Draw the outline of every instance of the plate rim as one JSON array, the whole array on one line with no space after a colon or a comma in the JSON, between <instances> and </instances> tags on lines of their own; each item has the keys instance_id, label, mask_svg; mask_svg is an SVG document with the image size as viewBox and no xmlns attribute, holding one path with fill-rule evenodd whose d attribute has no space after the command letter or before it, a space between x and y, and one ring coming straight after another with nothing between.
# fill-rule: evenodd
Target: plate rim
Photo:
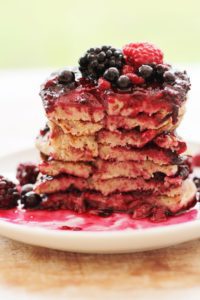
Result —
<instances>
[{"instance_id":1,"label":"plate rim","mask_svg":"<svg viewBox=\"0 0 200 300\"><path fill-rule=\"evenodd\" d=\"M81 231L75 231L71 230L71 231L64 230L50 229L40 226L34 226L23 224L18 224L4 220L0 220L0 227L2 223L3 224L6 224L13 225L16 227L30 228L35 230L39 229L47 233L48 232L55 232L60 235L80 235L78 234L85 235L91 234L91 235L95 233L99 235L104 235L109 236L111 233L115 235L121 233L132 236L133 232L136 235L141 235L141 232L150 233L156 234L157 231L163 230L168 232L170 227L170 231L176 228L184 226L191 227L197 224L200 225L200 219L193 220L179 223L175 224L172 224L157 226L149 228L143 228L119 230L112 230L108 231L104 230L94 231L90 230L86 231L79 230ZM9 154L0 155L0 162L2 161L1 160L9 158L11 156L33 151L36 152L36 151L35 147L27 147L27 148L11 152L7 153ZM200 147L200 143L191 141L186 143L189 145L195 145L195 147Z\"/></svg>"}]
</instances>

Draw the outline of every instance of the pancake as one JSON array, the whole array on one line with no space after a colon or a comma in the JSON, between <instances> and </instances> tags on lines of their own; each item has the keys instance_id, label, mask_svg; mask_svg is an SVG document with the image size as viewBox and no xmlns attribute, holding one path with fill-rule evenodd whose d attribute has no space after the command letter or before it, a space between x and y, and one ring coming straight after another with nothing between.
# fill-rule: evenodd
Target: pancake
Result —
<instances>
[{"instance_id":1,"label":"pancake","mask_svg":"<svg viewBox=\"0 0 200 300\"><path fill-rule=\"evenodd\" d=\"M92 172L92 167L90 164L81 162L75 162L77 163L71 162L67 162L55 160L50 159L52 160L48 160L41 162L38 166L39 170L42 174L46 174L50 176L56 176L60 174L67 174L75 176L84 178L88 178Z\"/></svg>"},{"instance_id":2,"label":"pancake","mask_svg":"<svg viewBox=\"0 0 200 300\"><path fill-rule=\"evenodd\" d=\"M54 193L60 191L64 191L73 187L74 188L81 190L88 188L88 184L86 180L86 179L81 178L68 175L63 175L55 177L47 176L43 175L45 176L40 176L36 184L34 189L35 193L40 194L50 193Z\"/></svg>"},{"instance_id":3,"label":"pancake","mask_svg":"<svg viewBox=\"0 0 200 300\"><path fill-rule=\"evenodd\" d=\"M186 143L179 137L174 133L170 132L165 132L155 138L154 141L155 144L160 147L165 149L169 149L172 151L174 151L180 154L186 151L187 149Z\"/></svg>"},{"instance_id":4,"label":"pancake","mask_svg":"<svg viewBox=\"0 0 200 300\"><path fill-rule=\"evenodd\" d=\"M153 208L162 208L166 214L174 214L189 208L194 205L196 190L194 183L190 180L185 180L182 186L181 193L173 197L169 197L164 195L156 195L149 193L118 193L108 196L104 196L98 192L78 192L74 191L66 192L60 192L52 194L44 195L44 199L40 205L40 208L53 210L62 209L70 209L82 213L86 211L106 216L113 212L119 212L132 213L134 218L143 218L151 216Z\"/></svg>"},{"instance_id":5,"label":"pancake","mask_svg":"<svg viewBox=\"0 0 200 300\"><path fill-rule=\"evenodd\" d=\"M70 134L64 134L61 128L55 125L55 123L52 127L52 122L49 122L50 130L43 135L40 134L37 138L36 142L36 146L40 152L48 156L52 156L55 160L70 161L89 161L98 155L98 146L94 136L93 135L87 136L74 136Z\"/></svg>"},{"instance_id":6,"label":"pancake","mask_svg":"<svg viewBox=\"0 0 200 300\"><path fill-rule=\"evenodd\" d=\"M128 178L120 177L118 178L114 178L106 180L92 180L89 185L91 189L101 192L102 194L106 196L115 192L120 192L143 191L152 191L156 194L161 194L171 196L173 197L175 195L180 194L180 188L182 181L181 179L174 180L174 182L170 182L165 178L165 182L158 181L154 179L146 180L142 177L132 178Z\"/></svg>"},{"instance_id":7,"label":"pancake","mask_svg":"<svg viewBox=\"0 0 200 300\"><path fill-rule=\"evenodd\" d=\"M59 147L60 143L60 141L58 140L54 140L53 146L50 142L50 139L48 135L46 136L47 135L43 136L38 136L36 140L36 146L39 151L46 156L50 156L51 157L55 160L74 162L81 161L85 161L85 162L89 161L93 161L95 156L97 155L97 150L94 144L94 148L90 150L88 149L81 149L70 146L66 147Z\"/></svg>"},{"instance_id":8,"label":"pancake","mask_svg":"<svg viewBox=\"0 0 200 300\"><path fill-rule=\"evenodd\" d=\"M178 172L178 166L176 165L162 165L156 164L152 161L143 161L139 162L135 161L127 161L117 162L101 160L100 159L96 161L95 160L94 165L96 169L92 177L96 180L106 180L108 179L121 177L134 178L141 177L141 176L145 179L149 179L155 176L153 175L157 173L162 173L162 175L173 176Z\"/></svg>"},{"instance_id":9,"label":"pancake","mask_svg":"<svg viewBox=\"0 0 200 300\"><path fill-rule=\"evenodd\" d=\"M52 122L52 127L54 123L55 124L59 126L63 131L63 133L77 136L88 135L92 135L94 134L103 128L104 128L104 121L97 122L93 122L77 120L70 120L54 119L54 122Z\"/></svg>"},{"instance_id":10,"label":"pancake","mask_svg":"<svg viewBox=\"0 0 200 300\"><path fill-rule=\"evenodd\" d=\"M102 194L106 196L115 192L119 192L142 191L152 191L156 194L164 194L170 196L180 194L180 187L182 183L182 177L169 178L171 177L165 177L164 180L158 180L153 178L146 181L143 177L131 178L127 178L123 177L115 178L104 180L96 180L93 178L85 179L68 175L59 175L55 177L45 176L41 176L37 182L34 191L39 194L46 194L58 192L67 190L71 188L74 188L80 191L85 190L93 190L101 192Z\"/></svg>"},{"instance_id":11,"label":"pancake","mask_svg":"<svg viewBox=\"0 0 200 300\"><path fill-rule=\"evenodd\" d=\"M104 108L102 104L98 100L95 96L88 92L84 91L80 88L75 89L77 90L72 90L64 94L60 90L60 96L55 98L54 93L50 93L46 95L44 91L41 94L45 110L48 118L53 121L59 119L59 120L82 121L97 122L101 121L104 117Z\"/></svg>"},{"instance_id":12,"label":"pancake","mask_svg":"<svg viewBox=\"0 0 200 300\"><path fill-rule=\"evenodd\" d=\"M170 132L170 131L175 129L173 123L168 120L164 126L156 129L148 129L144 131L140 132L138 129L128 130L115 131L113 132L109 130L101 130L98 134L98 143L103 144L107 144L111 146L111 147L120 146L131 146L140 148L143 147L150 142L159 135L164 132Z\"/></svg>"},{"instance_id":13,"label":"pancake","mask_svg":"<svg viewBox=\"0 0 200 300\"><path fill-rule=\"evenodd\" d=\"M149 114L150 116L162 111L166 115L170 114L175 112L175 108L178 112L176 111L177 116L179 114L179 110L184 106L186 99L182 98L183 102L179 107L175 107L174 103L164 96L162 92L158 89L154 90L150 88L148 89L136 88L131 95L127 94L111 93L105 96L104 100L106 104L107 110L106 110L108 115L120 115L126 117L134 117L141 113Z\"/></svg>"},{"instance_id":14,"label":"pancake","mask_svg":"<svg viewBox=\"0 0 200 300\"><path fill-rule=\"evenodd\" d=\"M153 161L157 164L163 165L176 164L178 164L177 165L182 163L184 157L178 156L176 153L169 150L165 150L161 148L154 146L144 147L139 149L128 147L111 147L107 145L99 145L99 156L102 160L121 161Z\"/></svg>"},{"instance_id":15,"label":"pancake","mask_svg":"<svg viewBox=\"0 0 200 300\"><path fill-rule=\"evenodd\" d=\"M173 112L171 111L167 113L166 111L162 110L152 114L141 112L135 116L131 116L113 115L107 115L106 120L106 128L111 131L114 131L118 129L124 129L128 130L133 129L137 127L141 132L145 130L146 129L155 129L157 130L164 127L164 125L167 131L167 125L168 127L168 132L170 129L170 127L175 128L180 122L183 116L185 111L185 107L183 105L178 112L177 119L175 123L174 124Z\"/></svg>"}]
</instances>

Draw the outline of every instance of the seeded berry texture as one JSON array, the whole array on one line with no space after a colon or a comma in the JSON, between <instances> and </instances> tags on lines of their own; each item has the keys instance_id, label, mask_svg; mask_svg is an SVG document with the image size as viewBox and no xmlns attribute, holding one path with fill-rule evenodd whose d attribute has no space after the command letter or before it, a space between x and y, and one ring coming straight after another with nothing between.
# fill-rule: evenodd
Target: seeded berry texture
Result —
<instances>
[{"instance_id":1,"label":"seeded berry texture","mask_svg":"<svg viewBox=\"0 0 200 300\"><path fill-rule=\"evenodd\" d=\"M17 200L19 200L20 196L15 184L9 180L2 176L0 176L0 209L8 209L17 206Z\"/></svg>"},{"instance_id":2,"label":"seeded berry texture","mask_svg":"<svg viewBox=\"0 0 200 300\"><path fill-rule=\"evenodd\" d=\"M35 183L39 172L37 166L35 164L28 162L24 163L22 163L18 165L17 170L16 178L17 178L19 182L22 186L26 184L31 183L31 184Z\"/></svg>"},{"instance_id":3,"label":"seeded berry texture","mask_svg":"<svg viewBox=\"0 0 200 300\"><path fill-rule=\"evenodd\" d=\"M106 70L110 67L114 67L119 70L121 70L124 64L124 58L122 53L121 50L114 48L110 46L101 46L103 47L91 48L89 49L84 56L79 59L79 68L83 76L84 77L92 79L92 80L96 80L102 76Z\"/></svg>"},{"instance_id":4,"label":"seeded berry texture","mask_svg":"<svg viewBox=\"0 0 200 300\"><path fill-rule=\"evenodd\" d=\"M152 63L161 64L163 63L163 54L161 50L152 44L148 43L130 43L123 48L123 53L125 56L126 61L132 65L137 68L144 64L148 64Z\"/></svg>"}]
</instances>

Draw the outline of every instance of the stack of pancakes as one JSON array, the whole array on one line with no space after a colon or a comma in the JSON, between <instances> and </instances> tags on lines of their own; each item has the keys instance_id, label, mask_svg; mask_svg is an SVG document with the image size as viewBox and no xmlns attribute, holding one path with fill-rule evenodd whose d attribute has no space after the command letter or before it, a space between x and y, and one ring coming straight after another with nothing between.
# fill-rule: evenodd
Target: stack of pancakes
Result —
<instances>
[{"instance_id":1,"label":"stack of pancakes","mask_svg":"<svg viewBox=\"0 0 200 300\"><path fill-rule=\"evenodd\" d=\"M98 87L90 89L81 84L69 91L48 89L45 83L41 93L49 125L39 133L36 144L41 154L42 161L39 165L40 174L35 187L35 192L44 196L40 208L51 209L70 209L78 212L93 211L100 212L104 211L133 213L137 217L137 211L143 211L142 217L151 214L152 209L162 208L166 214L172 214L187 208L194 203L195 187L189 176L190 169L188 157L184 155L186 144L176 136L175 131L183 116L186 99L186 92L179 95L171 93L164 93L160 88L136 88L130 93L120 93L113 90L99 92ZM174 101L174 97L180 100L181 96L181 101Z\"/></svg>"}]
</instances>

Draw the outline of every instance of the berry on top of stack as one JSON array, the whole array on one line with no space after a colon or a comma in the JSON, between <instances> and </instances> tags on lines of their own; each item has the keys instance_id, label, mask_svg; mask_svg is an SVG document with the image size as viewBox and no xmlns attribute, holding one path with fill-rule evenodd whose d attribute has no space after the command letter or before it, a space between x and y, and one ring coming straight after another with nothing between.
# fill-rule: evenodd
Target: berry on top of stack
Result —
<instances>
[{"instance_id":1,"label":"berry on top of stack","mask_svg":"<svg viewBox=\"0 0 200 300\"><path fill-rule=\"evenodd\" d=\"M40 132L36 143L41 155L41 161L38 167L40 172L33 192L41 197L39 204L40 209L69 209L79 212L88 212L107 215L113 212L129 213L135 218L142 218L147 217L154 221L160 221L195 204L196 188L189 175L191 170L189 160L185 154L186 144L174 133L184 114L187 95L190 88L190 82L186 72L175 71L171 65L164 63L162 51L150 43L130 43L121 50L108 46L90 48L79 61L79 68L67 68L52 74L48 80L42 85L40 93L48 121L45 129Z\"/></svg>"}]
</instances>

